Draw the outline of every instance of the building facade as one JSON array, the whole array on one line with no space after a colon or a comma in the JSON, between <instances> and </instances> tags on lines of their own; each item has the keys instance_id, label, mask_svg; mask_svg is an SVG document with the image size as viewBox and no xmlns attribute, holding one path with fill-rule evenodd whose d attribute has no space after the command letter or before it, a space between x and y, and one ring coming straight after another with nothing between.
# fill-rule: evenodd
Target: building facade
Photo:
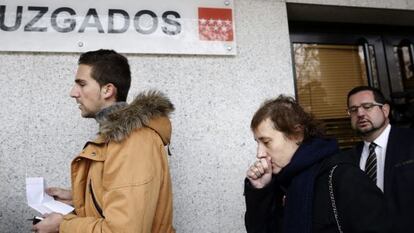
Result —
<instances>
[{"instance_id":1,"label":"building facade","mask_svg":"<svg viewBox=\"0 0 414 233\"><path fill-rule=\"evenodd\" d=\"M413 87L414 0L405 0L239 0L234 2L238 53L234 56L173 55L154 55L128 54L133 77L129 101L137 93L152 88L159 89L168 95L177 108L172 116L173 130L170 161L174 198L174 221L177 232L244 233L244 211L243 182L247 168L255 159L256 145L249 127L251 118L254 112L264 100L282 94L296 96L303 105L331 126L342 125L341 129L330 128L333 135L341 135L342 146L347 147L354 143L352 135L348 135L344 103L349 86L367 84L379 87L402 109L396 115L396 123L405 124L412 122L407 113L410 91ZM0 52L1 119L0 144L0 232L29 232L31 225L26 219L35 214L26 204L25 193L25 176L45 176L49 186L70 187L69 176L70 161L81 149L85 141L94 136L97 129L94 120L85 120L80 117L75 101L69 97L69 91L73 82L79 53Z\"/></svg>"}]
</instances>

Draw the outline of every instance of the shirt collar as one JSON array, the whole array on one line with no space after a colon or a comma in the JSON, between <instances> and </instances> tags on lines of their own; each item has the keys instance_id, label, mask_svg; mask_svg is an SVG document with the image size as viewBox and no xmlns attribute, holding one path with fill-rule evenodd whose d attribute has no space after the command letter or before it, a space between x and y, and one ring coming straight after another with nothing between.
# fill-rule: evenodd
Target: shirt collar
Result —
<instances>
[{"instance_id":1,"label":"shirt collar","mask_svg":"<svg viewBox=\"0 0 414 233\"><path fill-rule=\"evenodd\" d=\"M386 128L384 130L380 135L380 136L376 138L373 142L378 146L381 148L385 148L387 145L389 134L391 129L391 125L389 123ZM364 141L364 145L367 147L369 147L369 145L371 142Z\"/></svg>"}]
</instances>

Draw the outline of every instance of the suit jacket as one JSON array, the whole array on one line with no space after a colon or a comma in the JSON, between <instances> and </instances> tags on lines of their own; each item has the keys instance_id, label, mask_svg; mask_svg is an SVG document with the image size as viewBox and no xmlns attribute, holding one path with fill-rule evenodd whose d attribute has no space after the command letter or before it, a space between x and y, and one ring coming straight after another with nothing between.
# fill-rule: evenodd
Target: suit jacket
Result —
<instances>
[{"instance_id":1,"label":"suit jacket","mask_svg":"<svg viewBox=\"0 0 414 233\"><path fill-rule=\"evenodd\" d=\"M384 193L386 202L392 217L393 227L393 232L399 233L414 232L414 130L410 129L392 127L390 133L387 145L384 173ZM363 141L355 146L352 156L355 163L359 165L359 162L363 147Z\"/></svg>"}]
</instances>

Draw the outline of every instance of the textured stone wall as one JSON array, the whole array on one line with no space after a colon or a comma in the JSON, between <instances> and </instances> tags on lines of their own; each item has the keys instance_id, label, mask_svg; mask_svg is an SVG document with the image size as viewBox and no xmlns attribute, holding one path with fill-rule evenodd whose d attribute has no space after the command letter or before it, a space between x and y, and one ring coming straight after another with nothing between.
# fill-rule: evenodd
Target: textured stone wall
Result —
<instances>
[{"instance_id":1,"label":"textured stone wall","mask_svg":"<svg viewBox=\"0 0 414 233\"><path fill-rule=\"evenodd\" d=\"M255 155L255 144L249 128L250 118L263 100L283 92L293 94L294 90L291 65L289 38L285 3L266 0L244 0L235 2L236 31L238 51L237 56L213 56L127 55L130 61L133 77L129 100L140 91L155 88L165 92L177 107L172 117L173 131L170 162L174 195L174 219L177 232L215 232L238 233L244 231L243 219L245 208L243 196L243 182L245 171ZM69 187L69 167L71 160L81 149L84 143L96 133L97 126L94 121L81 118L75 101L69 97L69 91L73 82L79 54L55 53L26 53L0 52L0 103L1 107L0 116L0 232L29 232L30 224L25 219L36 213L27 207L25 197L25 176L44 176L50 186Z\"/></svg>"}]
</instances>

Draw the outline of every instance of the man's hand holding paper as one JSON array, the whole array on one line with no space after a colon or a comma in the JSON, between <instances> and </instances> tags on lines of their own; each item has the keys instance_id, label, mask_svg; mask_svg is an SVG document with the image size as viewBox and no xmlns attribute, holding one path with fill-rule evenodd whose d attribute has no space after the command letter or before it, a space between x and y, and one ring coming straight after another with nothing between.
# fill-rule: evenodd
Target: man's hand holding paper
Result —
<instances>
[{"instance_id":1,"label":"man's hand holding paper","mask_svg":"<svg viewBox=\"0 0 414 233\"><path fill-rule=\"evenodd\" d=\"M43 177L26 177L26 193L27 197L28 205L43 215L52 213L53 212L59 213L64 215L69 213L73 211L73 207L64 203L71 203L72 198L71 197L70 191L57 188L51 188L47 191L61 201L54 200L54 198L46 193L46 185Z\"/></svg>"},{"instance_id":2,"label":"man's hand holding paper","mask_svg":"<svg viewBox=\"0 0 414 233\"><path fill-rule=\"evenodd\" d=\"M71 190L68 190L56 187L48 187L50 188L46 188L46 193L51 196L57 201L62 202L71 206L73 206L72 198L72 194Z\"/></svg>"}]
</instances>

